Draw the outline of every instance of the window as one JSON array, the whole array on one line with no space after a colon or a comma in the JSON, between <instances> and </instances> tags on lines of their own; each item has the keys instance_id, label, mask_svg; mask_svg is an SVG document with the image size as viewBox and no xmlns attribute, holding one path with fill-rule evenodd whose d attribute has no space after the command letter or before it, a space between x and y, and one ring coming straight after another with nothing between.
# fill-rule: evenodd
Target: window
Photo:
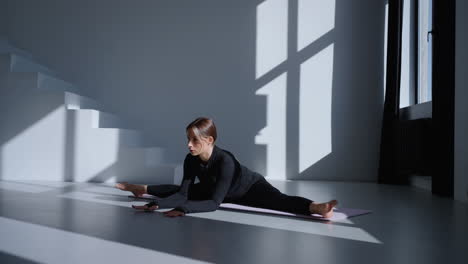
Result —
<instances>
[{"instance_id":1,"label":"window","mask_svg":"<svg viewBox=\"0 0 468 264\"><path fill-rule=\"evenodd\" d=\"M428 102L432 100L432 4L432 0L426 0L408 1L403 1L403 13L401 57L400 102L400 108L407 107L416 104Z\"/></svg>"},{"instance_id":2,"label":"window","mask_svg":"<svg viewBox=\"0 0 468 264\"><path fill-rule=\"evenodd\" d=\"M400 88L400 108L407 107L416 103L415 96L415 59L415 33L414 35L415 29L415 8L414 1L403 1L403 17L402 32L401 55L401 65Z\"/></svg>"},{"instance_id":3,"label":"window","mask_svg":"<svg viewBox=\"0 0 468 264\"><path fill-rule=\"evenodd\" d=\"M432 100L432 28L432 0L418 0L418 70L418 90L417 103L422 103L427 102Z\"/></svg>"}]
</instances>

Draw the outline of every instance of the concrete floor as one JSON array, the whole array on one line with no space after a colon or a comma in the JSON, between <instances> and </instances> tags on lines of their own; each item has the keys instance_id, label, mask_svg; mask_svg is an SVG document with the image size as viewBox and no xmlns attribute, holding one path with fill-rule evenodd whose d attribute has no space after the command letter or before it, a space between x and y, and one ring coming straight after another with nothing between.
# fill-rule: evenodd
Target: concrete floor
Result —
<instances>
[{"instance_id":1,"label":"concrete floor","mask_svg":"<svg viewBox=\"0 0 468 264\"><path fill-rule=\"evenodd\" d=\"M22 182L0 181L0 263L199 263L431 263L467 263L468 255L468 205L448 199L435 196L424 190L407 186L380 185L372 183L321 182L309 181L270 181L274 186L289 194L304 196L316 201L325 201L336 197L340 202L339 206L373 210L371 214L355 217L341 222L329 223L276 216L220 210L214 212L190 214L184 217L168 218L161 213L164 209L151 213L137 212L130 208L130 204L145 204L129 200L126 193L104 184L45 182Z\"/></svg>"}]
</instances>

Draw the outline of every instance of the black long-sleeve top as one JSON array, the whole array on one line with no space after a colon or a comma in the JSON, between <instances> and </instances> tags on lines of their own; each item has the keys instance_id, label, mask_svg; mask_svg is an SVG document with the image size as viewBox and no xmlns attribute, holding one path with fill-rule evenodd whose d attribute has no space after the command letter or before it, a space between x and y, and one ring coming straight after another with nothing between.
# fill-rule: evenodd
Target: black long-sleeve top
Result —
<instances>
[{"instance_id":1,"label":"black long-sleeve top","mask_svg":"<svg viewBox=\"0 0 468 264\"><path fill-rule=\"evenodd\" d=\"M184 161L184 173L179 192L165 198L158 199L159 207L175 207L176 210L186 213L215 211L224 200L234 200L243 196L253 184L263 176L250 170L239 163L233 154L214 145L213 151L207 163L205 163L197 156L187 155ZM196 177L198 177L201 184L211 193L211 197L206 200L188 200L188 193L193 185Z\"/></svg>"}]
</instances>

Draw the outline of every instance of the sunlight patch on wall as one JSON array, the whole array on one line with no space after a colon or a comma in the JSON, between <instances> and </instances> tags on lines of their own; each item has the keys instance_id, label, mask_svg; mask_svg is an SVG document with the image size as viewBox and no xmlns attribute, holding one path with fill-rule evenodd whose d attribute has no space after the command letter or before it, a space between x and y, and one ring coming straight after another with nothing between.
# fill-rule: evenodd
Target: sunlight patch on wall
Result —
<instances>
[{"instance_id":1,"label":"sunlight patch on wall","mask_svg":"<svg viewBox=\"0 0 468 264\"><path fill-rule=\"evenodd\" d=\"M256 78L260 77L287 59L287 40L288 32L287 28L288 22L288 0L267 0L257 6L257 19L256 28L257 32L256 37Z\"/></svg>"},{"instance_id":2,"label":"sunlight patch on wall","mask_svg":"<svg viewBox=\"0 0 468 264\"><path fill-rule=\"evenodd\" d=\"M297 50L299 51L318 39L326 33L335 27L335 0L298 0L298 45Z\"/></svg>"},{"instance_id":3,"label":"sunlight patch on wall","mask_svg":"<svg viewBox=\"0 0 468 264\"><path fill-rule=\"evenodd\" d=\"M119 149L119 131L115 129L108 129L92 128L97 127L96 123L98 112L94 110L78 110L76 117L76 134L74 146L75 146L75 181L81 182L83 181L87 181L115 163L117 160Z\"/></svg>"},{"instance_id":4,"label":"sunlight patch on wall","mask_svg":"<svg viewBox=\"0 0 468 264\"><path fill-rule=\"evenodd\" d=\"M65 151L63 147L65 142L65 127L66 109L63 107L59 107L42 118L20 133L17 134L2 146L1 174L3 180L19 180L23 179L38 180L63 180L64 162Z\"/></svg>"},{"instance_id":5,"label":"sunlight patch on wall","mask_svg":"<svg viewBox=\"0 0 468 264\"><path fill-rule=\"evenodd\" d=\"M300 72L300 105L299 120L300 124L299 133L299 174L321 159L332 151L331 132L331 115L332 95L333 73L333 43L316 55L310 58L301 65Z\"/></svg>"},{"instance_id":6,"label":"sunlight patch on wall","mask_svg":"<svg viewBox=\"0 0 468 264\"><path fill-rule=\"evenodd\" d=\"M256 91L256 95L263 95L267 96L267 120L266 122L267 126L261 130L255 138L255 143L261 145L266 145L267 151L266 155L267 165L266 174L265 176L271 179L286 179L286 81L287 75L284 73L258 90Z\"/></svg>"}]
</instances>

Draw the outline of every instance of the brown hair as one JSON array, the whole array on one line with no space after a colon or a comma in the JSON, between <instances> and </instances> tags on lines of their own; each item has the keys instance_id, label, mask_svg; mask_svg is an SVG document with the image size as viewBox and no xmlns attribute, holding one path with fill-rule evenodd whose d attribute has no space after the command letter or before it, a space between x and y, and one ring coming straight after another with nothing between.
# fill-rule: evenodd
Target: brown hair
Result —
<instances>
[{"instance_id":1,"label":"brown hair","mask_svg":"<svg viewBox=\"0 0 468 264\"><path fill-rule=\"evenodd\" d=\"M188 135L193 135L197 138L205 137L205 138L210 136L213 137L214 141L215 142L217 138L217 132L216 127L212 119L204 117L199 117L193 121L186 127L186 131Z\"/></svg>"}]
</instances>

